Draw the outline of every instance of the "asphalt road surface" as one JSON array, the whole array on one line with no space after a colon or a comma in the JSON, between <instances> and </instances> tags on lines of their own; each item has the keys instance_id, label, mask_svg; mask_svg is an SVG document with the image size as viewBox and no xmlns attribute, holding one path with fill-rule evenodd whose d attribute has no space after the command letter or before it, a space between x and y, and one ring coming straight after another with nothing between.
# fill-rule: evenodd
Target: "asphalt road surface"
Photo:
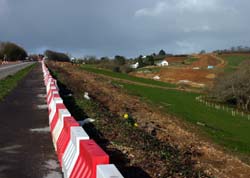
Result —
<instances>
[{"instance_id":1,"label":"asphalt road surface","mask_svg":"<svg viewBox=\"0 0 250 178\"><path fill-rule=\"evenodd\" d=\"M35 67L25 78L21 80L18 86L6 97L0 103L0 178L62 178L62 176L52 142L48 126L48 112L46 108L45 92L46 92L43 82L43 78L41 64L37 63Z\"/></svg>"},{"instance_id":2,"label":"asphalt road surface","mask_svg":"<svg viewBox=\"0 0 250 178\"><path fill-rule=\"evenodd\" d=\"M4 65L0 65L0 79L2 79L9 75L11 75L28 66L34 63L35 62L23 62L16 64Z\"/></svg>"}]
</instances>

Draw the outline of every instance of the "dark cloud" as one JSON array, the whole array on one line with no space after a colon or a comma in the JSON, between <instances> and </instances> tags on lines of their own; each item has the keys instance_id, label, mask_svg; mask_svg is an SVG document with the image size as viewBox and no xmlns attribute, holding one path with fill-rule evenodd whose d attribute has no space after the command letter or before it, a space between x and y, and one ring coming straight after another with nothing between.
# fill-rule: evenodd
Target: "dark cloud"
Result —
<instances>
[{"instance_id":1,"label":"dark cloud","mask_svg":"<svg viewBox=\"0 0 250 178\"><path fill-rule=\"evenodd\" d=\"M201 0L128 0L124 1L120 0L107 0L109 1L97 0L86 1L80 0L21 0L0 0L0 40L4 41L6 40L16 42L27 48L29 52L40 52L47 48L68 52L74 55L81 56L85 55L112 56L118 54L129 56L136 56L140 54L146 54L159 51L162 48L169 52L175 53L196 52L202 49L211 50L218 48L225 48L236 45L250 45L250 25L248 22L250 2L243 0L211 0L207 1Z\"/></svg>"}]
</instances>

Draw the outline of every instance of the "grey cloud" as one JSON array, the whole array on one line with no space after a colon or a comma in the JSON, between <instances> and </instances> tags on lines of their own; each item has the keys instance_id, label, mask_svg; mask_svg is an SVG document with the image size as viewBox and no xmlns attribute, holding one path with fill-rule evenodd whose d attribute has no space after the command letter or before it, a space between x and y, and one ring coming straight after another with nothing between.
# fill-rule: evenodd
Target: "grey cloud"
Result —
<instances>
[{"instance_id":1,"label":"grey cloud","mask_svg":"<svg viewBox=\"0 0 250 178\"><path fill-rule=\"evenodd\" d=\"M162 48L169 52L176 53L195 52L203 49L212 50L218 48L224 48L240 44L249 46L250 25L248 22L250 2L243 0L212 0L208 1L200 0L128 0L124 1L120 0L93 0L89 1L77 0L7 0L0 0L0 40L5 41L5 40L17 42L27 48L29 52L39 52L47 48L68 52L74 55L81 56L85 55L110 56L118 54L128 56L136 56L140 54L146 54L159 51Z\"/></svg>"}]
</instances>

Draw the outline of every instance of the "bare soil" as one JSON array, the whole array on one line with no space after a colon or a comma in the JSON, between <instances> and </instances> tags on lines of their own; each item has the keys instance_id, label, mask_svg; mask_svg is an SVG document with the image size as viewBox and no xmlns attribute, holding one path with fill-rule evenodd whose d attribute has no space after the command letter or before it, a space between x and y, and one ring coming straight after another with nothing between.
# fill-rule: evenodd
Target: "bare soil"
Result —
<instances>
[{"instance_id":1,"label":"bare soil","mask_svg":"<svg viewBox=\"0 0 250 178\"><path fill-rule=\"evenodd\" d=\"M125 113L129 113L134 118L138 124L138 130L140 130L140 134L132 134L135 130L131 130L132 137L128 134L122 137L118 136L123 132L123 129L114 126L114 130L105 133L105 122L103 126L102 133L110 142L114 139L118 137L122 143L128 142L131 147L126 147L114 144L109 145L108 147L114 147L127 155L127 157L130 161L130 166L135 166L140 168L147 173L148 177L205 177L236 178L234 177L245 178L250 177L250 166L240 160L236 157L226 153L218 146L214 144L200 135L196 127L187 123L180 119L161 112L160 109L148 105L135 96L131 96L124 92L122 88L112 84L112 79L108 80L104 77L80 70L78 67L63 63L50 63L48 67L60 74L60 79L71 89L75 96L83 95L84 90L89 92L91 97L115 116L121 116ZM150 152L146 151L145 146L153 146L149 143L145 144L149 140L153 138L147 137L144 141L140 141L144 134L148 134L160 142L162 146L156 148L152 147L153 151L151 155ZM169 159L161 159L159 149L164 147L169 149L162 149L167 151ZM140 148L133 147L133 142L129 141L131 139L135 141L138 140L138 144L145 145ZM112 117L106 123L114 122L119 125L120 121L115 122ZM174 160L176 156L176 163Z\"/></svg>"},{"instance_id":2,"label":"bare soil","mask_svg":"<svg viewBox=\"0 0 250 178\"><path fill-rule=\"evenodd\" d=\"M153 79L153 77L158 75L160 77L160 81L166 82L177 83L182 80L186 80L190 81L190 85L194 87L198 84L204 84L204 86L212 87L214 79L217 77L219 71L216 69L208 70L207 67L209 66L213 66L216 68L221 68L225 66L225 61L222 59L218 57L213 54L207 54L203 55L195 55L194 57L200 59L194 62L190 65L186 65L175 67L177 66L171 66L171 62L169 67L161 68L160 72L148 73L142 73L134 72L130 74L139 77L148 78ZM166 59L169 61L183 61L186 59L183 57L176 58L176 57L171 58L171 57ZM194 69L194 68L198 68L199 69Z\"/></svg>"}]
</instances>

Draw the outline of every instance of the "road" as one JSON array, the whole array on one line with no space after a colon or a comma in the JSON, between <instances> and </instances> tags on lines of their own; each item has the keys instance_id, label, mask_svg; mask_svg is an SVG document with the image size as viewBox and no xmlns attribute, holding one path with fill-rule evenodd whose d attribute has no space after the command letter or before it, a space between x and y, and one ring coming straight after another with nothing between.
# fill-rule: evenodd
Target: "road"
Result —
<instances>
[{"instance_id":1,"label":"road","mask_svg":"<svg viewBox=\"0 0 250 178\"><path fill-rule=\"evenodd\" d=\"M46 101L45 97L46 90L43 83L43 76L41 66L38 62L30 73L25 76L14 90L0 102L0 178L63 178L57 161L57 157L54 150L48 126L48 112L46 108L40 106L46 106ZM29 63L18 66L18 68L30 65ZM2 70L12 69L14 67L9 67Z\"/></svg>"},{"instance_id":2,"label":"road","mask_svg":"<svg viewBox=\"0 0 250 178\"><path fill-rule=\"evenodd\" d=\"M4 65L0 65L0 79L2 79L9 75L11 75L28 66L34 63L35 62L23 62L21 63L16 64Z\"/></svg>"}]
</instances>

